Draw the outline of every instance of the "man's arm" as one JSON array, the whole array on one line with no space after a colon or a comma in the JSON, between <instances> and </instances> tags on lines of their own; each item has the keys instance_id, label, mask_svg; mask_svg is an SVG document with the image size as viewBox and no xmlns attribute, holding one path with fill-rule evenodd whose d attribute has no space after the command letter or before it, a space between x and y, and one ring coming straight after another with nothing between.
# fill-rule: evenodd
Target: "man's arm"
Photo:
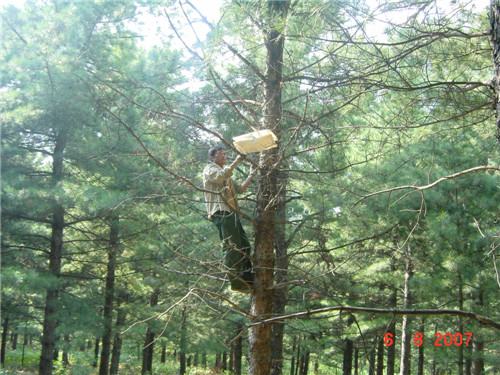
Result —
<instances>
[{"instance_id":1,"label":"man's arm","mask_svg":"<svg viewBox=\"0 0 500 375\"><path fill-rule=\"evenodd\" d=\"M244 193L251 181L255 175L257 171L257 169L254 169L252 164L251 168L250 173L246 180L241 184L240 188L240 192L243 193Z\"/></svg>"}]
</instances>

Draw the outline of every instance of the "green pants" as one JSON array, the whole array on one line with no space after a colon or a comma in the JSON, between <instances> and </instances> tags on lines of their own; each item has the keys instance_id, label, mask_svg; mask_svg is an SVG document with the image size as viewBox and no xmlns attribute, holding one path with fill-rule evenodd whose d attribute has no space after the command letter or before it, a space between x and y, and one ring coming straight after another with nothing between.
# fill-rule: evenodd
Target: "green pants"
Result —
<instances>
[{"instance_id":1,"label":"green pants","mask_svg":"<svg viewBox=\"0 0 500 375\"><path fill-rule=\"evenodd\" d=\"M224 264L229 270L229 277L232 287L244 286L244 281L252 283L252 264L249 258L251 247L249 241L238 216L234 213L218 211L212 217L212 221L218 229L220 238L223 246Z\"/></svg>"}]
</instances>

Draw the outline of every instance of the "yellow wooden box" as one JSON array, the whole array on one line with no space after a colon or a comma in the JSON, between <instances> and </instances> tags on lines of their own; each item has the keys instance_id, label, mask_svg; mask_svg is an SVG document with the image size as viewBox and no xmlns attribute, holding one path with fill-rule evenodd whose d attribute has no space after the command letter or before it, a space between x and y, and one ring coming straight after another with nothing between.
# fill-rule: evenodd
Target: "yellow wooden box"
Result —
<instances>
[{"instance_id":1,"label":"yellow wooden box","mask_svg":"<svg viewBox=\"0 0 500 375\"><path fill-rule=\"evenodd\" d=\"M276 147L277 138L275 134L270 130L262 130L250 133L249 133L235 137L233 137L233 143L237 150L243 154L258 152Z\"/></svg>"}]
</instances>

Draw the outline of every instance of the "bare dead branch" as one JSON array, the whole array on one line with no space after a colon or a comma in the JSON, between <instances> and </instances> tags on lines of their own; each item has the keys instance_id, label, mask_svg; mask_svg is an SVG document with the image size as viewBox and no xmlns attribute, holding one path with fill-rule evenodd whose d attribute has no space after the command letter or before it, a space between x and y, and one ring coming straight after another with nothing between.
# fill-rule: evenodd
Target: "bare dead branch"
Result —
<instances>
[{"instance_id":1,"label":"bare dead branch","mask_svg":"<svg viewBox=\"0 0 500 375\"><path fill-rule=\"evenodd\" d=\"M259 325L273 323L282 322L286 320L301 318L313 315L332 312L342 312L365 313L376 314L399 315L411 315L415 316L430 315L451 315L465 317L480 322L480 323L498 330L500 330L500 323L497 322L487 317L468 311L449 309L384 309L346 306L337 306L333 307L330 307L291 314L263 320L248 325L245 329L248 329Z\"/></svg>"},{"instance_id":2,"label":"bare dead branch","mask_svg":"<svg viewBox=\"0 0 500 375\"><path fill-rule=\"evenodd\" d=\"M373 196L382 194L387 193L391 193L395 191L410 189L416 191L416 192L426 190L432 188L441 183L445 181L457 178L468 174L477 172L482 171L491 170L500 172L500 166L480 166L458 172L441 178L427 185L422 186L408 185L396 187L375 192L367 195L358 200L352 207L353 208L361 202Z\"/></svg>"}]
</instances>

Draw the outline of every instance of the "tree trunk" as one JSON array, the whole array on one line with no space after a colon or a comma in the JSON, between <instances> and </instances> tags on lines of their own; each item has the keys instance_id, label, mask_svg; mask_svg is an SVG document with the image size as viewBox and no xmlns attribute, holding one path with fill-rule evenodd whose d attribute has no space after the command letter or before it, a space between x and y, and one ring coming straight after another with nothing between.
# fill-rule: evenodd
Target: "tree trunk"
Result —
<instances>
[{"instance_id":1,"label":"tree trunk","mask_svg":"<svg viewBox=\"0 0 500 375\"><path fill-rule=\"evenodd\" d=\"M152 369L154 349L154 342L155 334L152 327L148 326L145 339L144 346L142 352L142 363L141 374L143 375L147 373L151 373ZM152 294L150 298L150 307L154 307L157 305L159 297L159 290L155 289Z\"/></svg>"},{"instance_id":2,"label":"tree trunk","mask_svg":"<svg viewBox=\"0 0 500 375\"><path fill-rule=\"evenodd\" d=\"M379 340L377 351L377 361L376 374L379 375L383 375L384 363L384 342L383 340Z\"/></svg>"},{"instance_id":3,"label":"tree trunk","mask_svg":"<svg viewBox=\"0 0 500 375\"><path fill-rule=\"evenodd\" d=\"M238 339L231 343L231 358L232 358L231 362L232 364L230 369L234 375L241 375L242 365L242 344L243 340L241 336L239 336ZM243 327L241 323L238 323L237 334L240 334Z\"/></svg>"},{"instance_id":4,"label":"tree trunk","mask_svg":"<svg viewBox=\"0 0 500 375\"><path fill-rule=\"evenodd\" d=\"M345 340L345 345L343 359L343 375L351 375L352 373L352 368L353 346L353 341L347 338Z\"/></svg>"},{"instance_id":5,"label":"tree trunk","mask_svg":"<svg viewBox=\"0 0 500 375\"><path fill-rule=\"evenodd\" d=\"M5 363L5 357L7 341L7 336L9 324L9 318L7 315L4 319L2 326L2 334L1 349L0 362L3 366Z\"/></svg>"},{"instance_id":6,"label":"tree trunk","mask_svg":"<svg viewBox=\"0 0 500 375\"><path fill-rule=\"evenodd\" d=\"M92 367L97 367L99 355L99 352L100 340L98 337L95 341L94 348L94 359L92 365Z\"/></svg>"},{"instance_id":7,"label":"tree trunk","mask_svg":"<svg viewBox=\"0 0 500 375\"><path fill-rule=\"evenodd\" d=\"M71 343L70 336L66 334L65 336L64 334L64 340L65 344L63 348L62 360L63 364L64 367L68 367L70 365L69 358L69 354L68 352L71 346Z\"/></svg>"},{"instance_id":8,"label":"tree trunk","mask_svg":"<svg viewBox=\"0 0 500 375\"><path fill-rule=\"evenodd\" d=\"M286 230L285 224L287 219L286 210L286 190L287 182L286 177L283 173L279 173L278 178L278 202L275 217L276 223L275 234L276 262L275 281L276 285L283 285L275 290L273 311L275 316L284 315L287 301L287 289L284 285L287 281L288 259L287 255ZM273 323L272 330L271 355L272 366L271 371L271 375L282 375L283 367L283 341L285 324L279 323Z\"/></svg>"},{"instance_id":9,"label":"tree trunk","mask_svg":"<svg viewBox=\"0 0 500 375\"><path fill-rule=\"evenodd\" d=\"M58 306L60 290L59 289L59 279L62 265L63 243L63 233L65 225L65 211L63 207L54 196L53 203L51 226L51 233L49 257L49 274L54 278L51 284L47 288L43 325L43 332L41 342L41 351L39 367L39 375L51 375L53 368L54 354L56 346L57 336L56 330L58 323ZM62 127L55 139L55 145L53 153L52 178L52 184L55 189L60 184L63 178L63 155L67 140L68 127Z\"/></svg>"},{"instance_id":10,"label":"tree trunk","mask_svg":"<svg viewBox=\"0 0 500 375\"><path fill-rule=\"evenodd\" d=\"M110 368L110 375L117 375L119 370L119 365L121 353L122 345L121 329L124 325L126 320L126 311L120 308L117 313L116 327L114 337L112 354Z\"/></svg>"},{"instance_id":11,"label":"tree trunk","mask_svg":"<svg viewBox=\"0 0 500 375\"><path fill-rule=\"evenodd\" d=\"M470 375L473 373L471 372L472 366L472 345L468 344L470 345L466 348L465 360L464 367L464 371L465 375Z\"/></svg>"},{"instance_id":12,"label":"tree trunk","mask_svg":"<svg viewBox=\"0 0 500 375\"><path fill-rule=\"evenodd\" d=\"M471 372L472 375L483 375L485 374L483 354L484 347L484 343L480 340L474 339L473 342L473 356Z\"/></svg>"},{"instance_id":13,"label":"tree trunk","mask_svg":"<svg viewBox=\"0 0 500 375\"><path fill-rule=\"evenodd\" d=\"M464 356L465 350L463 345L458 347L458 375L464 375ZM463 311L464 307L463 288L463 282L460 273L458 275L458 295L459 309ZM463 318L460 318L459 332L462 337L464 337Z\"/></svg>"},{"instance_id":14,"label":"tree trunk","mask_svg":"<svg viewBox=\"0 0 500 375\"><path fill-rule=\"evenodd\" d=\"M400 375L410 375L411 346L411 334L409 328L409 318L406 314L404 317L403 315L402 332L401 362L400 369ZM406 309L410 306L411 302L411 295L409 287L409 282L413 274L410 251L408 248L408 253L406 263L405 287L404 290L404 309Z\"/></svg>"},{"instance_id":15,"label":"tree trunk","mask_svg":"<svg viewBox=\"0 0 500 375\"><path fill-rule=\"evenodd\" d=\"M163 339L162 341L162 345L161 356L160 362L162 363L166 363L166 343Z\"/></svg>"},{"instance_id":16,"label":"tree trunk","mask_svg":"<svg viewBox=\"0 0 500 375\"><path fill-rule=\"evenodd\" d=\"M417 375L424 375L424 355L425 345L422 344L422 345L418 347L418 364ZM422 325L421 323L419 332L422 333L423 337L425 337L425 328L424 321L422 318Z\"/></svg>"},{"instance_id":17,"label":"tree trunk","mask_svg":"<svg viewBox=\"0 0 500 375\"><path fill-rule=\"evenodd\" d=\"M181 325L180 336L180 349L179 347L180 370L179 374L184 375L186 372L186 345L187 341L186 318L187 318L186 313L187 307L184 307L182 313Z\"/></svg>"},{"instance_id":18,"label":"tree trunk","mask_svg":"<svg viewBox=\"0 0 500 375\"><path fill-rule=\"evenodd\" d=\"M354 375L358 375L359 373L359 350L360 349L356 348L354 350Z\"/></svg>"},{"instance_id":19,"label":"tree trunk","mask_svg":"<svg viewBox=\"0 0 500 375\"><path fill-rule=\"evenodd\" d=\"M492 41L493 53L494 75L492 82L493 87L495 92L495 101L494 99L496 114L497 138L500 144L500 0L490 0L490 6L491 10L490 13L490 21Z\"/></svg>"},{"instance_id":20,"label":"tree trunk","mask_svg":"<svg viewBox=\"0 0 500 375\"><path fill-rule=\"evenodd\" d=\"M472 350L473 348L472 360L472 364L471 371L472 375L485 375L484 362L484 343L479 335L476 334L473 339ZM475 303L481 310L484 304L483 296L483 292L480 288Z\"/></svg>"},{"instance_id":21,"label":"tree trunk","mask_svg":"<svg viewBox=\"0 0 500 375\"><path fill-rule=\"evenodd\" d=\"M277 166L278 148L260 152L259 169L259 182L255 239L255 276L254 289L252 297L252 314L258 320L269 318L273 312L273 300L274 296L273 285L274 271L275 221L276 199L278 194L277 185ZM281 102L282 70L284 42L284 35L275 27L284 20L289 6L289 1L269 1L267 15L269 23L265 28L265 43L267 50L266 70L264 84L264 112L263 127L273 131L280 137L282 107ZM253 327L250 331L249 338L249 365L248 374L253 375L261 375L270 374L271 368L271 357L272 327L271 323Z\"/></svg>"},{"instance_id":22,"label":"tree trunk","mask_svg":"<svg viewBox=\"0 0 500 375\"><path fill-rule=\"evenodd\" d=\"M293 340L292 351L292 355L290 367L290 375L294 375L295 373L295 366L296 362L295 357L296 344L297 340L297 336L294 336Z\"/></svg>"},{"instance_id":23,"label":"tree trunk","mask_svg":"<svg viewBox=\"0 0 500 375\"><path fill-rule=\"evenodd\" d=\"M115 212L111 214L110 221L110 231L109 236L110 240L110 244L108 248L108 260L105 287L105 291L104 310L103 314L104 320L104 332L102 340L100 366L99 371L99 375L106 375L108 374L111 349L113 318L113 311L115 283L115 275L117 259L117 255L119 250L119 215Z\"/></svg>"},{"instance_id":24,"label":"tree trunk","mask_svg":"<svg viewBox=\"0 0 500 375\"><path fill-rule=\"evenodd\" d=\"M396 346L396 322L394 318L390 324L387 331L388 333L392 334L393 341L393 345L387 347L387 368L386 375L394 375L395 371ZM396 309L397 307L397 291L395 288L391 293L389 300L390 307ZM392 258L391 259L391 271L394 272L396 271L396 267Z\"/></svg>"}]
</instances>

